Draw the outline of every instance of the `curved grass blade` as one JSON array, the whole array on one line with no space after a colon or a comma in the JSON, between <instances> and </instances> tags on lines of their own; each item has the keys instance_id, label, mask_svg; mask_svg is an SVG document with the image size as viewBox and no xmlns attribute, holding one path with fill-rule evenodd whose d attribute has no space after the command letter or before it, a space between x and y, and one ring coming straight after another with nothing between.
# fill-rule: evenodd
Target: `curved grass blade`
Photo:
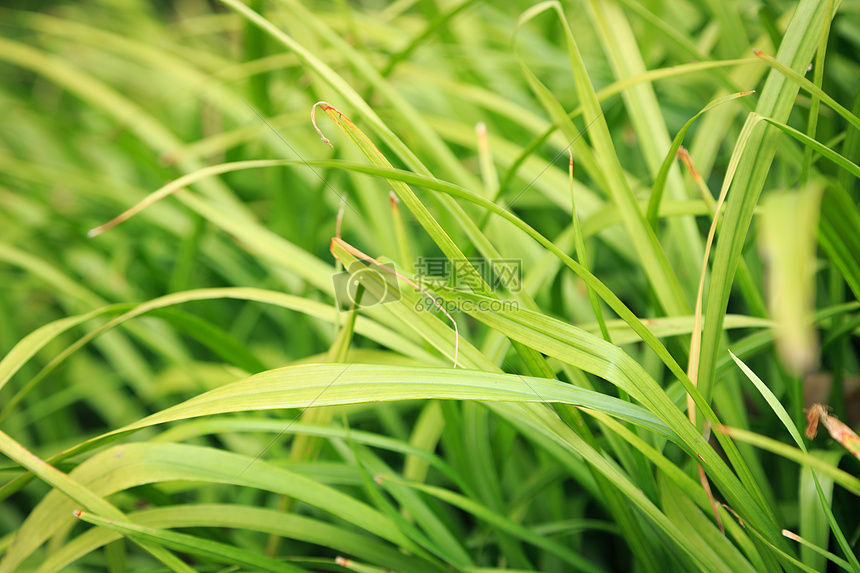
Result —
<instances>
[{"instance_id":1,"label":"curved grass blade","mask_svg":"<svg viewBox=\"0 0 860 573\"><path fill-rule=\"evenodd\" d=\"M664 188L671 167L675 160L678 151L688 130L701 115L723 103L737 99L755 93L751 90L727 95L713 100L687 121L675 137L655 179L649 199L646 215L646 219L653 229L657 228L658 215Z\"/></svg>"},{"instance_id":2,"label":"curved grass blade","mask_svg":"<svg viewBox=\"0 0 860 573\"><path fill-rule=\"evenodd\" d=\"M699 374L699 386L704 397L709 401L712 393L723 321L734 276L751 221L754 208L757 203L776 151L778 131L753 128L757 119L748 118L743 129L751 131L744 145L736 144L732 160L737 162L736 172L731 184L735 191L728 196L720 239L717 243L712 270L712 278L706 306ZM787 29L777 57L795 70L806 69L817 46L819 29L826 14L825 3L819 0L801 0ZM768 77L757 106L757 113L783 121L787 118L793 105L798 88L773 70Z\"/></svg>"},{"instance_id":3,"label":"curved grass blade","mask_svg":"<svg viewBox=\"0 0 860 573\"><path fill-rule=\"evenodd\" d=\"M766 400L771 408L786 428L802 453L812 459L816 459L809 455L804 441L788 413L772 392L750 368L729 351L731 357ZM856 572L860 571L860 564L836 519L834 515L815 472L815 468L809 465L816 488L821 507L825 514L829 525L843 551L851 562L852 570ZM822 460L823 465L831 467Z\"/></svg>"},{"instance_id":4,"label":"curved grass blade","mask_svg":"<svg viewBox=\"0 0 860 573\"><path fill-rule=\"evenodd\" d=\"M2 389L12 376L40 350L44 348L49 342L70 329L101 315L115 313L127 309L127 304L104 307L85 314L63 318L43 326L34 331L18 342L0 361L0 389ZM1 419L6 416L0 416Z\"/></svg>"},{"instance_id":5,"label":"curved grass blade","mask_svg":"<svg viewBox=\"0 0 860 573\"><path fill-rule=\"evenodd\" d=\"M366 531L420 555L426 554L400 532L391 521L366 504L329 486L323 485L310 478L297 473L274 467L251 457L215 449L188 445L143 442L116 446L91 457L72 471L69 477L97 494L106 495L132 487L165 481L189 480L238 485L286 494L334 515ZM19 529L21 543L9 550L7 560L14 554L16 560L23 559L55 532L71 520L71 512L78 503L66 498L56 490L46 496Z\"/></svg>"},{"instance_id":6,"label":"curved grass blade","mask_svg":"<svg viewBox=\"0 0 860 573\"><path fill-rule=\"evenodd\" d=\"M854 163L820 142L776 119L755 113L749 115L756 120L763 121L780 129L805 145L820 153L823 156L844 169L856 177L860 177L860 166Z\"/></svg>"},{"instance_id":7,"label":"curved grass blade","mask_svg":"<svg viewBox=\"0 0 860 573\"><path fill-rule=\"evenodd\" d=\"M56 495L69 503L74 503L85 506L92 511L118 519L123 519L124 515L114 506L85 485L47 464L11 438L4 432L0 431L0 451L31 471L45 482L53 487ZM0 573L14 573L32 549L42 543L36 541L19 529L14 542L0 561ZM178 573L193 573L193 570L176 557L159 546L146 543L142 546L163 563Z\"/></svg>"},{"instance_id":8,"label":"curved grass blade","mask_svg":"<svg viewBox=\"0 0 860 573\"><path fill-rule=\"evenodd\" d=\"M653 287L661 306L668 315L681 315L689 313L689 308L674 270L670 266L665 254L654 233L640 210L629 184L622 175L623 171L611 139L605 119L575 39L569 27L561 5L555 0L550 0L531 7L519 18L521 24L548 10L553 10L560 20L565 36L578 94L584 110L584 119L591 127L589 131L598 162L601 166L611 199L618 205L624 224L650 283Z\"/></svg>"},{"instance_id":9,"label":"curved grass blade","mask_svg":"<svg viewBox=\"0 0 860 573\"><path fill-rule=\"evenodd\" d=\"M106 519L95 514L74 509L73 516L83 521L118 532L132 540L161 546L185 553L205 557L230 565L242 567L250 567L256 570L277 573L306 573L306 570L278 560L263 556L251 551L230 545L194 536L161 529L156 529L122 520Z\"/></svg>"},{"instance_id":10,"label":"curved grass blade","mask_svg":"<svg viewBox=\"0 0 860 573\"><path fill-rule=\"evenodd\" d=\"M389 482L400 485L404 485L432 495L472 514L476 517L492 524L500 530L518 537L559 557L575 570L593 573L599 573L604 570L594 565L580 555L561 544L535 533L528 528L516 523L473 500L445 489L414 482L410 482L392 475L381 475L375 477L383 484Z\"/></svg>"},{"instance_id":11,"label":"curved grass blade","mask_svg":"<svg viewBox=\"0 0 860 573\"><path fill-rule=\"evenodd\" d=\"M796 448L779 441L753 432L731 427L715 427L714 430L729 436L736 440L745 442L810 468L830 477L837 483L855 495L860 496L860 479Z\"/></svg>"},{"instance_id":12,"label":"curved grass blade","mask_svg":"<svg viewBox=\"0 0 860 573\"><path fill-rule=\"evenodd\" d=\"M336 308L307 299L260 289L240 287L218 289L202 289L167 295L136 306L92 331L58 354L8 402L0 415L0 419L4 418L34 386L57 367L69 356L103 333L133 318L170 306L194 301L230 298L271 304L301 312L335 323L338 315ZM83 321L103 313L114 313L127 307L127 305L118 305L103 308L81 316L61 319L59 327L49 325L34 333L34 338L28 338L22 341L22 350L17 352L13 349L9 356L17 357L15 361L4 359L0 364L0 374L7 369L6 380L25 363L29 356L24 356L23 352L33 353L46 345L67 328L79 323L76 319ZM408 348L418 352L415 356L433 359L422 350L365 317L358 317L357 331L394 349L410 354Z\"/></svg>"},{"instance_id":13,"label":"curved grass blade","mask_svg":"<svg viewBox=\"0 0 860 573\"><path fill-rule=\"evenodd\" d=\"M815 84L796 71L779 60L759 50L753 50L754 54L775 70L779 72L803 89L818 98L836 112L857 129L860 130L860 119L849 110L840 104ZM832 16L832 12L827 15Z\"/></svg>"},{"instance_id":14,"label":"curved grass blade","mask_svg":"<svg viewBox=\"0 0 860 573\"><path fill-rule=\"evenodd\" d=\"M399 199L403 201L447 258L457 265L459 276L473 291L495 297L494 291L475 268L471 260L467 258L412 191L404 182L394 179L386 179ZM326 102L317 102L311 109L311 120L322 141L331 146L330 142L316 125L314 113L318 105L353 142L371 163L379 167L391 169L391 164L368 137L344 114ZM492 244L454 199L446 196L442 202L456 218L483 255L490 260L502 259ZM513 345L533 374L554 378L554 373L545 363L541 356L526 346L514 341ZM507 286L524 305L536 308L534 301L517 284ZM455 330L455 367L457 346L459 342L456 323L453 319Z\"/></svg>"},{"instance_id":15,"label":"curved grass blade","mask_svg":"<svg viewBox=\"0 0 860 573\"><path fill-rule=\"evenodd\" d=\"M851 566L847 561L832 553L787 530L783 530L783 535L788 538L799 543L804 547L820 555L843 569L847 571L851 570Z\"/></svg>"},{"instance_id":16,"label":"curved grass blade","mask_svg":"<svg viewBox=\"0 0 860 573\"><path fill-rule=\"evenodd\" d=\"M284 537L329 548L334 551L372 561L397 571L414 571L420 573L438 573L441 568L412 556L408 556L384 543L342 527L293 513L287 514L270 509L233 504L190 504L152 508L128 514L128 519L134 524L158 529L188 527L218 527L277 534ZM121 537L120 532L112 529L93 528L67 543L49 556L35 573L55 573L74 561Z\"/></svg>"}]
</instances>

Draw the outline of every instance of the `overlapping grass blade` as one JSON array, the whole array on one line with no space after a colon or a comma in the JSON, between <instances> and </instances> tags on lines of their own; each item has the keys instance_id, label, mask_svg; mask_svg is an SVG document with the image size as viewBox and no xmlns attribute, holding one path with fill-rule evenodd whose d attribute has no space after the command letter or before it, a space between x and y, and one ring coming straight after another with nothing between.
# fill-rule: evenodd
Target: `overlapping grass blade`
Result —
<instances>
[{"instance_id":1,"label":"overlapping grass blade","mask_svg":"<svg viewBox=\"0 0 860 573\"><path fill-rule=\"evenodd\" d=\"M244 549L202 538L161 529L157 529L121 520L102 518L95 514L74 510L75 517L98 526L116 531L129 538L138 542L146 542L190 554L212 559L235 566L250 567L256 570L277 573L301 573L306 570L285 562L266 557Z\"/></svg>"}]
</instances>

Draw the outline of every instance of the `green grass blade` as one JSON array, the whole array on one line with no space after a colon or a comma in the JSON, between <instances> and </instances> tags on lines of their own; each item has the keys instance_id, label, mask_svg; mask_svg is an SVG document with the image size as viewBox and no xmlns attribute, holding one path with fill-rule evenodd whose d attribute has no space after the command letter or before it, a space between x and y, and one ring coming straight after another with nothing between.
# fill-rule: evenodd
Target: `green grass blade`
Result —
<instances>
[{"instance_id":1,"label":"green grass blade","mask_svg":"<svg viewBox=\"0 0 860 573\"><path fill-rule=\"evenodd\" d=\"M568 26L561 5L551 0L534 6L521 16L520 22L528 21L546 10L555 10L562 23L578 92L584 110L583 118L588 126L597 159L602 167L611 198L619 206L624 224L647 276L665 312L669 315L689 314L689 307L674 272L671 268L661 247L638 205L628 183L621 175L622 169L611 140L606 122L575 40Z\"/></svg>"},{"instance_id":2,"label":"green grass blade","mask_svg":"<svg viewBox=\"0 0 860 573\"><path fill-rule=\"evenodd\" d=\"M675 161L676 155L682 143L687 132L699 116L725 102L730 101L749 95L754 92L739 92L718 98L712 101L689 120L684 125L675 137L655 178L648 204L646 218L652 228L657 229L656 225L664 188L670 169Z\"/></svg>"},{"instance_id":3,"label":"green grass blade","mask_svg":"<svg viewBox=\"0 0 860 573\"><path fill-rule=\"evenodd\" d=\"M768 387L762 382L758 376L730 351L729 352L731 357L767 401L771 408L786 428L798 447L802 451L804 456L808 456L808 452L804 441L788 413ZM854 554L837 521L817 477L813 471L813 478L821 505L830 527L834 533L840 546L851 561L852 570L860 572L860 563ZM813 470L812 466L808 467Z\"/></svg>"},{"instance_id":4,"label":"green grass blade","mask_svg":"<svg viewBox=\"0 0 860 573\"><path fill-rule=\"evenodd\" d=\"M714 377L722 325L732 283L752 216L776 150L778 130L760 128L751 130L748 142L744 142L749 152L737 156L737 168L732 184L733 193L729 194L720 237L717 243L712 271L712 279L707 300L698 383L703 395L709 400L715 382ZM817 33L826 11L823 3L817 0L803 0L799 4L785 35L777 58L796 70L804 70L808 65L817 44ZM783 76L772 71L762 91L756 112L783 122L788 116L797 92L797 86L789 83ZM757 119L747 118L746 127L751 128ZM741 150L736 146L736 154Z\"/></svg>"},{"instance_id":5,"label":"green grass blade","mask_svg":"<svg viewBox=\"0 0 860 573\"><path fill-rule=\"evenodd\" d=\"M69 502L79 504L91 510L116 519L124 519L123 514L105 499L76 480L47 464L12 439L0 430L0 451L26 468L67 497ZM6 553L0 563L0 573L16 571L18 566L26 558L29 552L36 548L40 541L19 532L15 543ZM153 555L174 571L181 573L192 573L192 569L170 553L156 545L147 544L143 546Z\"/></svg>"},{"instance_id":6,"label":"green grass blade","mask_svg":"<svg viewBox=\"0 0 860 573\"><path fill-rule=\"evenodd\" d=\"M75 510L74 516L86 522L116 531L133 540L158 545L178 551L213 559L234 566L251 567L257 570L278 573L303 573L304 569L233 546L185 534L177 533L167 530L156 529L121 520L103 518L92 513Z\"/></svg>"}]
</instances>

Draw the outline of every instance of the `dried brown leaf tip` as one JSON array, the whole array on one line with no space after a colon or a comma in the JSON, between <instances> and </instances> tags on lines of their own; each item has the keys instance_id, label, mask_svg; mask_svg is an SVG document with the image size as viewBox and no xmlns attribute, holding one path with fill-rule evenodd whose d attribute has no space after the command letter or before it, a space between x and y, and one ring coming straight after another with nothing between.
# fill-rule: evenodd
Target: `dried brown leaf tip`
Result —
<instances>
[{"instance_id":1,"label":"dried brown leaf tip","mask_svg":"<svg viewBox=\"0 0 860 573\"><path fill-rule=\"evenodd\" d=\"M726 509L726 510L732 514L741 526L745 528L746 527L745 523L741 517L728 505L724 503L720 505Z\"/></svg>"},{"instance_id":2,"label":"dried brown leaf tip","mask_svg":"<svg viewBox=\"0 0 860 573\"><path fill-rule=\"evenodd\" d=\"M320 136L322 141L330 147L333 147L330 140L324 136L317 124L315 116L316 109L319 105L326 113L330 109L334 109L331 105L323 101L321 101L314 104L311 111L311 119L313 126L317 132Z\"/></svg>"},{"instance_id":3,"label":"dried brown leaf tip","mask_svg":"<svg viewBox=\"0 0 860 573\"><path fill-rule=\"evenodd\" d=\"M691 156L687 150L683 146L679 146L676 156L683 162L689 171L692 177L697 181L702 179L702 177L698 171L694 164Z\"/></svg>"},{"instance_id":4,"label":"dried brown leaf tip","mask_svg":"<svg viewBox=\"0 0 860 573\"><path fill-rule=\"evenodd\" d=\"M805 432L806 437L811 440L816 437L817 434L819 421L822 416L827 416L826 407L820 404L813 404L811 407L805 410L807 419L807 426Z\"/></svg>"},{"instance_id":5,"label":"dried brown leaf tip","mask_svg":"<svg viewBox=\"0 0 860 573\"><path fill-rule=\"evenodd\" d=\"M807 438L812 439L816 436L819 423L823 424L832 438L838 442L856 457L860 460L860 437L848 426L833 416L829 414L827 406L820 404L813 404L810 408L806 410L807 416L807 423L806 434Z\"/></svg>"}]
</instances>

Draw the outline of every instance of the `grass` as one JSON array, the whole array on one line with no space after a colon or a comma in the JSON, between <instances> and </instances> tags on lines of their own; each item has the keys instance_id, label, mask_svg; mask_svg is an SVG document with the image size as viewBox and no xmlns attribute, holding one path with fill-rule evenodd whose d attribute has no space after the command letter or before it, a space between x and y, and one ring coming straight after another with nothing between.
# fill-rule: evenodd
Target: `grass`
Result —
<instances>
[{"instance_id":1,"label":"grass","mask_svg":"<svg viewBox=\"0 0 860 573\"><path fill-rule=\"evenodd\" d=\"M860 466L856 439L860 280L858 4L849 0L742 2L418 2L180 1L165 3L50 3L0 9L0 98L6 113L0 129L0 422L0 571L395 571L403 573L522 571L860 571ZM820 430L803 435L811 405Z\"/></svg>"}]
</instances>

